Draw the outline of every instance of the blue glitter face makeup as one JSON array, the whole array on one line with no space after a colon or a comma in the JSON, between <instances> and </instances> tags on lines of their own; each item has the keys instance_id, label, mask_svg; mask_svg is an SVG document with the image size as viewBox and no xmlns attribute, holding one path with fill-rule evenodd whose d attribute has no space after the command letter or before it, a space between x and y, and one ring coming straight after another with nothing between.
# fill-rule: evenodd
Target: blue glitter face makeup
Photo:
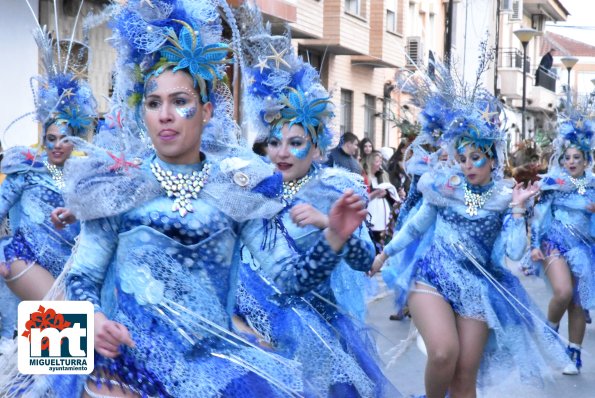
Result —
<instances>
[{"instance_id":1,"label":"blue glitter face makeup","mask_svg":"<svg viewBox=\"0 0 595 398\"><path fill-rule=\"evenodd\" d=\"M176 112L182 117L186 119L190 119L194 117L196 115L197 111L197 107L191 106L193 107L176 107Z\"/></svg>"},{"instance_id":2,"label":"blue glitter face makeup","mask_svg":"<svg viewBox=\"0 0 595 398\"><path fill-rule=\"evenodd\" d=\"M466 145L462 145L457 148L457 150L458 154L463 155L465 153L465 149Z\"/></svg>"},{"instance_id":3,"label":"blue glitter face makeup","mask_svg":"<svg viewBox=\"0 0 595 398\"><path fill-rule=\"evenodd\" d=\"M480 168L484 166L487 162L487 156L486 158L485 156L480 159L476 161L473 162L473 166L476 168Z\"/></svg>"},{"instance_id":4,"label":"blue glitter face makeup","mask_svg":"<svg viewBox=\"0 0 595 398\"><path fill-rule=\"evenodd\" d=\"M307 141L305 147L301 149L297 148L291 148L290 151L297 159L304 160L308 155L311 148L311 141Z\"/></svg>"},{"instance_id":5,"label":"blue glitter face makeup","mask_svg":"<svg viewBox=\"0 0 595 398\"><path fill-rule=\"evenodd\" d=\"M47 141L46 139L46 148L50 150L52 150L56 147L55 146L56 141Z\"/></svg>"}]
</instances>

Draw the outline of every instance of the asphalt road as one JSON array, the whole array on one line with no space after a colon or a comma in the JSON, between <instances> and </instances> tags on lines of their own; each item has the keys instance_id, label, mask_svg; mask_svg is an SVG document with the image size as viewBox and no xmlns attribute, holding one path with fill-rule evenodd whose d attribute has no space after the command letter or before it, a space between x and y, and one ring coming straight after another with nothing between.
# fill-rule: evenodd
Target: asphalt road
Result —
<instances>
[{"instance_id":1,"label":"asphalt road","mask_svg":"<svg viewBox=\"0 0 595 398\"><path fill-rule=\"evenodd\" d=\"M405 352L389 366L385 366L390 362L392 356L389 351L407 337L410 332L412 324L409 318L403 321L392 321L387 318L393 311L393 296L391 292L387 291L379 278L380 284L378 295L369 304L368 324L376 330L376 341L381 358L385 363L384 371L387 376L405 397L413 395L420 395L424 393L424 370L426 358L418 348L414 339ZM553 380L547 381L543 389L523 385L516 377L512 377L499 383L497 387L478 392L478 397L487 398L501 398L505 397L526 398L595 398L595 324L588 325L582 352L583 367L580 376L567 376L560 374L554 374ZM545 313L550 294L543 280L533 277L526 277L513 270L521 280L523 284L533 299ZM562 320L560 329L563 337L567 338L567 321L566 316ZM595 319L595 310L592 314Z\"/></svg>"}]
</instances>

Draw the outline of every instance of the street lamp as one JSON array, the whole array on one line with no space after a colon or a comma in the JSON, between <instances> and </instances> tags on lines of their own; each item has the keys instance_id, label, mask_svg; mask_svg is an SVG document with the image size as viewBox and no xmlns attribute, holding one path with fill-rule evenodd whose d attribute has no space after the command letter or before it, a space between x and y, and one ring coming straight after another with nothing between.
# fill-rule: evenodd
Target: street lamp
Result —
<instances>
[{"instance_id":1,"label":"street lamp","mask_svg":"<svg viewBox=\"0 0 595 398\"><path fill-rule=\"evenodd\" d=\"M574 57L564 57L560 59L562 63L566 68L568 72L567 89L567 106L570 106L571 97L570 86L570 76L571 70L578 61L578 58Z\"/></svg>"},{"instance_id":2,"label":"street lamp","mask_svg":"<svg viewBox=\"0 0 595 398\"><path fill-rule=\"evenodd\" d=\"M526 51L528 43L530 42L532 38L540 33L536 30L528 28L521 28L513 32L517 38L521 41L523 48L523 71L522 106L522 125L521 136L523 141L526 135L525 128L526 91L527 60Z\"/></svg>"}]
</instances>

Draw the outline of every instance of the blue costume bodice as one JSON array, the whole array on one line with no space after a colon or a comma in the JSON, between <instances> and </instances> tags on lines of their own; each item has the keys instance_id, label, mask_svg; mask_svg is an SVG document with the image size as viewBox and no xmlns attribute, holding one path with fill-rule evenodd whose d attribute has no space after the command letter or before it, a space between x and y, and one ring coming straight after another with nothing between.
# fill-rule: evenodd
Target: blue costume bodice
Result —
<instances>
[{"instance_id":1,"label":"blue costume bodice","mask_svg":"<svg viewBox=\"0 0 595 398\"><path fill-rule=\"evenodd\" d=\"M492 253L499 237L503 237L508 256L517 260L523 253L525 246L525 239L517 239L525 235L525 224L524 219L513 219L508 209L508 204L511 199L511 189L509 184L505 181L496 182L492 188L492 194L476 216L470 216L464 203L463 182L463 176L456 173L436 172L424 174L420 180L418 187L424 196L424 201L419 211L404 226L402 230L385 248L385 252L390 256L405 248L413 240L420 237L426 231L433 227L434 239L431 249L440 250L441 247L454 244L471 245L467 248L472 252L476 250L481 254L484 262L491 261Z\"/></svg>"},{"instance_id":2,"label":"blue costume bodice","mask_svg":"<svg viewBox=\"0 0 595 398\"><path fill-rule=\"evenodd\" d=\"M313 225L299 226L292 221L290 214L292 207L302 203L309 204L322 213L328 214L332 206L345 190L352 189L364 199L367 195L362 180L358 176L336 168L319 168L315 166L312 179L300 189L288 205L262 229L262 222L256 221L250 222L250 240L257 244L260 239L260 248L265 252L272 245L278 245L282 241L288 256L306 253L323 237L323 231ZM374 257L374 247L367 228L362 225L347 243L341 254L342 260L328 276L313 290L332 303L338 303L343 310L363 320L365 309L365 296L369 286L369 281L365 274L370 268ZM261 268L263 273L269 276L278 274L277 265L265 260L264 264L257 261L255 268ZM325 311L335 312L326 306ZM308 293L307 298L312 299L312 295Z\"/></svg>"}]
</instances>

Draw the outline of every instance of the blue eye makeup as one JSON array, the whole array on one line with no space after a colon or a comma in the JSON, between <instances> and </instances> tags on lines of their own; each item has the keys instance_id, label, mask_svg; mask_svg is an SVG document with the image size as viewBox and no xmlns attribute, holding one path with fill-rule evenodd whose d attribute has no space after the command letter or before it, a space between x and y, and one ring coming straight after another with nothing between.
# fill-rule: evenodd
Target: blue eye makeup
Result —
<instances>
[{"instance_id":1,"label":"blue eye makeup","mask_svg":"<svg viewBox=\"0 0 595 398\"><path fill-rule=\"evenodd\" d=\"M306 158L307 157L311 147L311 142L307 141L305 147L301 149L295 148L291 148L290 151L296 158L302 160Z\"/></svg>"},{"instance_id":2,"label":"blue eye makeup","mask_svg":"<svg viewBox=\"0 0 595 398\"><path fill-rule=\"evenodd\" d=\"M486 157L482 157L481 159L474 161L473 162L473 166L476 168L480 168L484 166L487 162L487 158Z\"/></svg>"}]
</instances>

